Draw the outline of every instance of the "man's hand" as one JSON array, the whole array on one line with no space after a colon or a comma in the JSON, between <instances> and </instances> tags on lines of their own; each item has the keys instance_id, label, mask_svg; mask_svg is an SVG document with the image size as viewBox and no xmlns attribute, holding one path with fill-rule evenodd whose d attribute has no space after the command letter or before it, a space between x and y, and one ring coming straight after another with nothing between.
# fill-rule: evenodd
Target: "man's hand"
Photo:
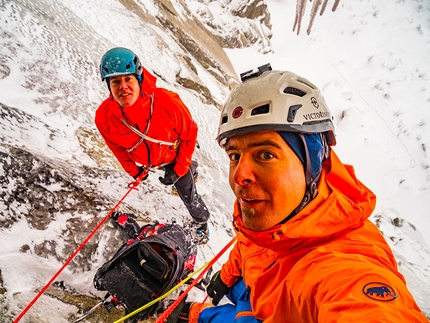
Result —
<instances>
[{"instance_id":1,"label":"man's hand","mask_svg":"<svg viewBox=\"0 0 430 323\"><path fill-rule=\"evenodd\" d=\"M174 168L170 168L172 169L166 170L164 177L159 177L159 180L162 184L167 185L172 185L176 183L179 179L180 178L175 172L173 169Z\"/></svg>"},{"instance_id":2,"label":"man's hand","mask_svg":"<svg viewBox=\"0 0 430 323\"><path fill-rule=\"evenodd\" d=\"M213 275L209 284L206 290L208 295L212 298L212 304L217 305L222 298L228 293L230 289L222 280L220 274L220 270Z\"/></svg>"},{"instance_id":3,"label":"man's hand","mask_svg":"<svg viewBox=\"0 0 430 323\"><path fill-rule=\"evenodd\" d=\"M133 177L136 181L139 178L141 178L141 181L146 180L149 172L147 168L143 166L139 166L139 170L137 174L134 176Z\"/></svg>"}]
</instances>

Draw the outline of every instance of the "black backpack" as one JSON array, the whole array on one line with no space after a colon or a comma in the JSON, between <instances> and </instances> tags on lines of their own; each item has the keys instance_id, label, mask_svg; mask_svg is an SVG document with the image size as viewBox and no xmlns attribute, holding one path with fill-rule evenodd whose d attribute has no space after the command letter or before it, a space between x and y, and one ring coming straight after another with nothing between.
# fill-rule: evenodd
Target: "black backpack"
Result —
<instances>
[{"instance_id":1,"label":"black backpack","mask_svg":"<svg viewBox=\"0 0 430 323\"><path fill-rule=\"evenodd\" d=\"M190 232L186 231L183 227L176 224L164 224L156 223L142 227L138 236L123 244L113 257L98 269L94 278L94 285L97 290L106 291L117 300L126 309L126 314L130 313L148 303L166 292L194 270L197 252L197 248ZM154 314L160 306L159 302L132 316L136 319L145 319Z\"/></svg>"}]
</instances>

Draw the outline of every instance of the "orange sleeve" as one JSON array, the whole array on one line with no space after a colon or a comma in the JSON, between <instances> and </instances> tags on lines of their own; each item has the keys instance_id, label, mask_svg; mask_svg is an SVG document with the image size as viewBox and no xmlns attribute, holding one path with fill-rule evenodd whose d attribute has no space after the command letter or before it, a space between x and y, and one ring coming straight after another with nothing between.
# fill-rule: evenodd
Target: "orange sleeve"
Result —
<instances>
[{"instance_id":1,"label":"orange sleeve","mask_svg":"<svg viewBox=\"0 0 430 323\"><path fill-rule=\"evenodd\" d=\"M349 249L335 251L321 250L312 252L300 261L289 274L290 278L284 282L284 290L281 294L286 297L276 300L279 302L275 305L274 322L281 322L285 314L282 309L287 304L294 304L294 310L289 313L288 321L297 322L331 322L342 323L359 321L368 323L379 322L417 322L428 323L427 318L421 312L407 288L403 277L389 261L377 250L370 246L361 246L359 252Z\"/></svg>"},{"instance_id":2,"label":"orange sleeve","mask_svg":"<svg viewBox=\"0 0 430 323\"><path fill-rule=\"evenodd\" d=\"M239 240L234 246L229 254L229 258L227 262L223 264L220 275L222 280L226 285L230 287L234 285L239 279L242 275L242 262L241 255L239 247Z\"/></svg>"},{"instance_id":3,"label":"orange sleeve","mask_svg":"<svg viewBox=\"0 0 430 323\"><path fill-rule=\"evenodd\" d=\"M319 309L318 322L350 322L355 321L358 317L363 322L429 322L421 312L407 288L404 279L392 271L379 265L363 264L363 262L352 260L344 263L341 271L335 270L320 287L321 292L317 295L316 300L319 304Z\"/></svg>"}]
</instances>

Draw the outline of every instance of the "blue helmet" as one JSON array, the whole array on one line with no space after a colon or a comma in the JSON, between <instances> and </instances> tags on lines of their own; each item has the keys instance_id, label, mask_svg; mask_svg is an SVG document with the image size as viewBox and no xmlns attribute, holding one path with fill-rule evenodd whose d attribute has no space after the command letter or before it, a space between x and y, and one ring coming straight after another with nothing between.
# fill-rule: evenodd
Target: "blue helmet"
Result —
<instances>
[{"instance_id":1,"label":"blue helmet","mask_svg":"<svg viewBox=\"0 0 430 323\"><path fill-rule=\"evenodd\" d=\"M101 60L100 67L101 79L108 82L110 77L130 74L134 74L137 78L140 84L142 82L142 78L143 68L138 56L132 51L126 48L120 47L115 48L111 49L104 54Z\"/></svg>"}]
</instances>

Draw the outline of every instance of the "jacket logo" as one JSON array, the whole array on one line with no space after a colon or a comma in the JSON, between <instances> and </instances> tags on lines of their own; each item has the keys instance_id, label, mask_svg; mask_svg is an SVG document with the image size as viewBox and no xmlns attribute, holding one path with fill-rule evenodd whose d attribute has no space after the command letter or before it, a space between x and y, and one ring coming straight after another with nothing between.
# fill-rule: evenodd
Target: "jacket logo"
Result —
<instances>
[{"instance_id":1,"label":"jacket logo","mask_svg":"<svg viewBox=\"0 0 430 323\"><path fill-rule=\"evenodd\" d=\"M376 282L366 284L363 288L363 293L368 297L376 300L383 301L391 301L397 298L397 294L396 293L392 287L384 283Z\"/></svg>"},{"instance_id":2,"label":"jacket logo","mask_svg":"<svg viewBox=\"0 0 430 323\"><path fill-rule=\"evenodd\" d=\"M239 106L235 108L232 113L232 117L235 119L240 117L241 116L243 112L243 108L240 106Z\"/></svg>"}]
</instances>

